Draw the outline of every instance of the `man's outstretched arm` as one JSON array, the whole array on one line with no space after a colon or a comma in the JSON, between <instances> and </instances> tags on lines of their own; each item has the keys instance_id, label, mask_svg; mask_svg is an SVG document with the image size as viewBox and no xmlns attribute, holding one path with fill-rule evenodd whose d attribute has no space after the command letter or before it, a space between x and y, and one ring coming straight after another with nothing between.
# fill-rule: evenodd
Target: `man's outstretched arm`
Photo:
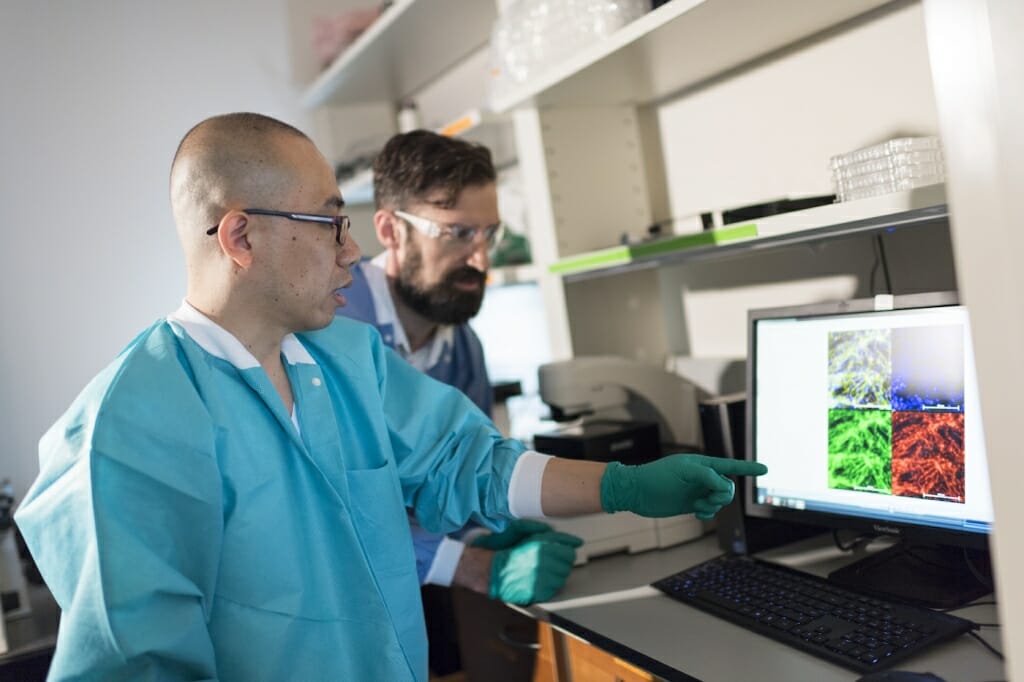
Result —
<instances>
[{"instance_id":1,"label":"man's outstretched arm","mask_svg":"<svg viewBox=\"0 0 1024 682\"><path fill-rule=\"evenodd\" d=\"M732 500L735 485L726 476L763 475L768 469L759 463L689 454L675 454L643 465L631 466L613 462L607 464L587 461L552 458L545 467L541 487L541 505L545 516L567 516L599 512L630 511L642 516L662 517L691 513L706 521Z\"/></svg>"}]
</instances>

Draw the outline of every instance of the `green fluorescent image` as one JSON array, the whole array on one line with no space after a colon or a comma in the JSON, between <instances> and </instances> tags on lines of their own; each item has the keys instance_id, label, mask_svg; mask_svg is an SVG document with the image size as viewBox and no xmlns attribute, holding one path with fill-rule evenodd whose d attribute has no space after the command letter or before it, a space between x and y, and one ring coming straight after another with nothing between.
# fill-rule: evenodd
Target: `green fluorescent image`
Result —
<instances>
[{"instance_id":1,"label":"green fluorescent image","mask_svg":"<svg viewBox=\"0 0 1024 682\"><path fill-rule=\"evenodd\" d=\"M829 413L828 438L828 475L830 488L891 494L891 445L892 439L891 410L853 410L831 409Z\"/></svg>"}]
</instances>

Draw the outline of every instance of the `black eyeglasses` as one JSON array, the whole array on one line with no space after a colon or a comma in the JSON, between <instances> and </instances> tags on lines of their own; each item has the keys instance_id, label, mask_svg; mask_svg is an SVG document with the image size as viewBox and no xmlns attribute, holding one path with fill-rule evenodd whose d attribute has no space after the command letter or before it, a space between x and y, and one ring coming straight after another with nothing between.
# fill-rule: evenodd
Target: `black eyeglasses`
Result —
<instances>
[{"instance_id":1,"label":"black eyeglasses","mask_svg":"<svg viewBox=\"0 0 1024 682\"><path fill-rule=\"evenodd\" d=\"M342 215L334 216L287 212L254 208L245 208L242 212L255 215L263 215L281 217L296 221L321 223L333 225L336 235L336 241L340 246L344 246L350 227L350 216ZM219 230L219 223L206 231L209 236L214 234Z\"/></svg>"}]
</instances>

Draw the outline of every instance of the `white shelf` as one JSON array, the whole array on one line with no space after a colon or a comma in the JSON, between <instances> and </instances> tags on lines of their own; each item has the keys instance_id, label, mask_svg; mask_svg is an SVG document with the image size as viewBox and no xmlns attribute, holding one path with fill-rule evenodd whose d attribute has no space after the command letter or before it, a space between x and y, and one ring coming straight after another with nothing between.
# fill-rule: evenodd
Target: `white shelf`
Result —
<instances>
[{"instance_id":1,"label":"white shelf","mask_svg":"<svg viewBox=\"0 0 1024 682\"><path fill-rule=\"evenodd\" d=\"M323 104L350 104L386 101L395 102L416 92L463 59L487 44L496 12L494 0L398 0L389 8L308 87L302 98L303 106L310 109Z\"/></svg>"},{"instance_id":2,"label":"white shelf","mask_svg":"<svg viewBox=\"0 0 1024 682\"><path fill-rule=\"evenodd\" d=\"M792 233L801 233L824 228L868 222L890 216L946 205L945 184L935 184L908 190L845 202L840 202L748 221L756 224L758 237L769 237Z\"/></svg>"},{"instance_id":3,"label":"white shelf","mask_svg":"<svg viewBox=\"0 0 1024 682\"><path fill-rule=\"evenodd\" d=\"M514 147L509 144L511 120L509 116L502 114L496 114L480 109L472 109L434 131L444 135L463 137L482 144L491 150L494 163L498 169L510 162L510 157L514 159ZM373 182L372 169L367 168L338 184L346 204L353 205L369 204L373 202Z\"/></svg>"},{"instance_id":4,"label":"white shelf","mask_svg":"<svg viewBox=\"0 0 1024 682\"><path fill-rule=\"evenodd\" d=\"M480 108L475 108L465 112L460 116L436 129L435 132L445 135L458 136L483 145L490 150L495 168L500 169L516 161L515 140L511 115L494 113Z\"/></svg>"},{"instance_id":5,"label":"white shelf","mask_svg":"<svg viewBox=\"0 0 1024 682\"><path fill-rule=\"evenodd\" d=\"M465 112L451 121L439 127L434 131L440 134L450 136L459 136L474 140L486 137L497 127L511 125L511 119L508 115L498 114L479 108L474 108Z\"/></svg>"},{"instance_id":6,"label":"white shelf","mask_svg":"<svg viewBox=\"0 0 1024 682\"><path fill-rule=\"evenodd\" d=\"M876 197L838 203L727 225L720 229L754 228L752 236L713 244L681 247L676 244L685 240L686 236L638 245L633 252L626 248L612 248L576 256L580 264L562 268L563 280L572 282L661 266L747 255L761 251L819 241L892 231L899 228L947 228L948 216L944 185L939 184Z\"/></svg>"},{"instance_id":7,"label":"white shelf","mask_svg":"<svg viewBox=\"0 0 1024 682\"><path fill-rule=\"evenodd\" d=\"M495 112L526 106L606 105L646 103L672 94L884 5L894 4L892 0L672 0L583 51L529 79L529 83L509 90L492 101Z\"/></svg>"}]
</instances>

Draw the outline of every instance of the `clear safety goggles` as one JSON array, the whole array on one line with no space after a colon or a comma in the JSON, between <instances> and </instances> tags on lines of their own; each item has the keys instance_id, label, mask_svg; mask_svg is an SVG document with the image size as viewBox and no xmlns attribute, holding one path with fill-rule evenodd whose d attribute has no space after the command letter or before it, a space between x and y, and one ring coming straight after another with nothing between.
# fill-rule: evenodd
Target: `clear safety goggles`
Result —
<instances>
[{"instance_id":1,"label":"clear safety goggles","mask_svg":"<svg viewBox=\"0 0 1024 682\"><path fill-rule=\"evenodd\" d=\"M393 213L399 218L406 222L419 232L429 237L443 240L449 243L467 246L477 241L478 237L482 237L487 244L489 248L500 242L505 230L504 222L484 227L455 224L443 224L396 209Z\"/></svg>"}]
</instances>

